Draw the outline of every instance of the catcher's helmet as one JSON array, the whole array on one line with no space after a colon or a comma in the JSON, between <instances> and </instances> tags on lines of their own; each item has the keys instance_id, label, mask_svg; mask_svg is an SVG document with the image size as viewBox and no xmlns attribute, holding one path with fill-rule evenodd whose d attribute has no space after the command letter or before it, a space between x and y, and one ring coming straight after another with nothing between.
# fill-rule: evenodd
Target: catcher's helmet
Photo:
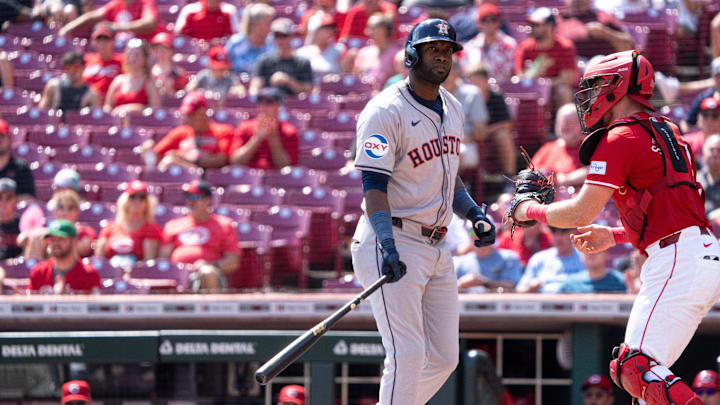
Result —
<instances>
[{"instance_id":1,"label":"catcher's helmet","mask_svg":"<svg viewBox=\"0 0 720 405\"><path fill-rule=\"evenodd\" d=\"M649 60L634 50L614 53L588 65L580 82L580 90L575 93L575 102L580 122L584 133L590 133L595 125L601 121L603 115L624 96L628 96L649 109L656 110L649 101L653 94L654 84L654 69Z\"/></svg>"},{"instance_id":2,"label":"catcher's helmet","mask_svg":"<svg viewBox=\"0 0 720 405\"><path fill-rule=\"evenodd\" d=\"M444 41L452 43L454 47L454 53L463 49L462 45L456 41L456 33L454 28L445 20L435 18L422 21L413 27L409 35L405 45L405 66L410 69L414 67L419 61L419 56L416 47L418 44L435 41Z\"/></svg>"}]
</instances>

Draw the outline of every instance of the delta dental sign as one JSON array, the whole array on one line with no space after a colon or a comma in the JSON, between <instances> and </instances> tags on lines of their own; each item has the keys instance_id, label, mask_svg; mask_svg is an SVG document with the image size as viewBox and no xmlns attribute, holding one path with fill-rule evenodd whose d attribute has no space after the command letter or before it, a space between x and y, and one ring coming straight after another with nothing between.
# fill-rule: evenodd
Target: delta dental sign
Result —
<instances>
[{"instance_id":1,"label":"delta dental sign","mask_svg":"<svg viewBox=\"0 0 720 405\"><path fill-rule=\"evenodd\" d=\"M0 347L0 358L6 359L29 358L82 358L84 355L84 344L7 344Z\"/></svg>"}]
</instances>

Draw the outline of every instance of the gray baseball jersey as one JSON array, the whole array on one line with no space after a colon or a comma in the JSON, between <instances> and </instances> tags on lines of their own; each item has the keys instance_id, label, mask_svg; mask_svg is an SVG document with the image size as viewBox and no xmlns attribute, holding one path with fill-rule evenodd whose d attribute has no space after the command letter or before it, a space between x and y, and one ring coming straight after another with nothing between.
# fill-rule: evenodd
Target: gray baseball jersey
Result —
<instances>
[{"instance_id":1,"label":"gray baseball jersey","mask_svg":"<svg viewBox=\"0 0 720 405\"><path fill-rule=\"evenodd\" d=\"M464 120L463 108L454 96L441 87L439 93L443 103L444 114L442 120L437 113L418 102L410 93L407 79L389 87L372 99L363 110L358 121L357 130L355 167L361 170L379 172L390 176L387 195L392 215L409 219L427 226L447 226L452 218L452 202L463 134ZM365 212L365 201L361 206Z\"/></svg>"}]
</instances>

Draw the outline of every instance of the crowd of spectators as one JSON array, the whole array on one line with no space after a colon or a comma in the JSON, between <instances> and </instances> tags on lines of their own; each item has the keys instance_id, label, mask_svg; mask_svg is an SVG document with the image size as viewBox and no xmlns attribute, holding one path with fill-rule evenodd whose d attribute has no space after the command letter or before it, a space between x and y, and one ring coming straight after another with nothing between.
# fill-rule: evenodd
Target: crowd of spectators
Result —
<instances>
[{"instance_id":1,"label":"crowd of spectators","mask_svg":"<svg viewBox=\"0 0 720 405\"><path fill-rule=\"evenodd\" d=\"M638 20L675 15L676 38L697 38L701 51L719 57L720 18L701 18L703 10L716 10L704 2L680 2L676 13L643 2L570 0L548 7L523 7L487 0L456 10L409 10L389 0L361 0L348 6L331 0L320 0L289 10L264 3L205 0L177 4L174 10L152 0L113 0L109 1L51 0L36 6L32 2L0 0L0 21L8 31L0 34L14 47L0 50L0 88L24 91L28 102L17 108L36 108L58 118L58 127L75 114L95 113L113 123L99 128L83 121L74 125L90 132L87 147L95 147L96 133L127 125L142 138L132 152L143 158L134 162L114 161L141 176L118 182L118 191L106 198L79 174L90 163L16 157L15 149L40 129L8 116L16 112L0 102L0 131L0 252L5 260L56 261L69 269L92 267L85 258L101 258L120 268L165 260L186 267L193 289L232 288L233 272L243 271L244 255L237 237L240 227L237 208L264 211L293 192L268 190L255 181L236 191L229 185L181 180L146 182L145 172L192 173L211 181L213 170L274 172L285 168L292 177L330 152L345 153L352 143L352 125L324 127L320 122L333 120L352 123L366 101L383 88L406 77L403 41L411 25L428 16L446 16L455 26L463 47L444 86L462 102L466 118L460 171L477 198L488 202L497 221L508 201L507 178L525 165L517 146L525 146L537 168L555 175L559 198L570 198L582 186L587 170L577 159L582 135L572 99L582 67L591 57L633 48L656 55L652 33L638 29ZM602 255L582 256L568 243L569 231L540 226L512 231L498 224L497 246L477 249L469 245L465 225L459 223L453 242L459 288L468 292L505 291L556 293L637 291L642 256L625 246ZM720 58L709 63L689 65L695 76L658 65L658 93L653 101L680 122L700 166L698 177L707 190L706 209L714 224L720 224L720 91ZM22 55L43 56L45 78L40 88L22 88L27 73L22 64ZM232 194L273 197L268 204L226 204ZM170 119L151 129L133 124L137 118L161 113ZM77 170L62 170L50 184L40 171L46 161ZM99 201L113 207L100 224L88 212ZM32 21L45 21L46 39L22 30ZM320 168L314 187L325 185L339 167ZM351 234L355 216L334 236L342 240ZM74 284L50 279L55 291L65 291ZM326 89L327 82L350 87L339 94ZM65 44L54 53L45 46L62 37ZM618 221L613 206L599 220ZM330 186L350 195L358 187ZM274 260L293 260L292 255L274 254ZM538 132L535 139L526 138L527 127ZM169 212L175 216L157 221L156 215ZM42 176L39 193L32 178Z\"/></svg>"}]
</instances>

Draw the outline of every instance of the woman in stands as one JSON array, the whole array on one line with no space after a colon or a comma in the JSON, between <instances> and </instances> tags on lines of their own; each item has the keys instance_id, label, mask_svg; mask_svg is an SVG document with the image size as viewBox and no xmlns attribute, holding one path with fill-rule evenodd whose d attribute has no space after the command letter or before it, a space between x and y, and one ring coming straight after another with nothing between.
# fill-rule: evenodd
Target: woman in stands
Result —
<instances>
[{"instance_id":1,"label":"woman in stands","mask_svg":"<svg viewBox=\"0 0 720 405\"><path fill-rule=\"evenodd\" d=\"M118 199L117 204L117 215L115 219L102 229L95 247L95 255L110 259L112 265L131 265L140 260L148 260L157 258L163 230L153 220L157 201L155 197L149 194L147 184L141 181L132 181Z\"/></svg>"},{"instance_id":2,"label":"woman in stands","mask_svg":"<svg viewBox=\"0 0 720 405\"><path fill-rule=\"evenodd\" d=\"M384 14L376 13L369 18L367 24L366 32L370 39L370 44L360 49L356 54L352 63L352 74L359 75L370 77L379 89L390 76L394 75L393 64L393 60L397 52L401 49L401 45L395 39L395 28L393 16ZM352 57L352 51L349 51L347 57Z\"/></svg>"},{"instance_id":3,"label":"woman in stands","mask_svg":"<svg viewBox=\"0 0 720 405\"><path fill-rule=\"evenodd\" d=\"M136 38L129 40L125 50L124 73L116 77L111 84L105 99L105 109L115 114L141 111L147 107L156 108L160 107L161 101L159 92L151 75L151 63L148 44L141 40Z\"/></svg>"},{"instance_id":4,"label":"woman in stands","mask_svg":"<svg viewBox=\"0 0 720 405\"><path fill-rule=\"evenodd\" d=\"M151 42L152 52L155 62L151 69L151 73L156 85L161 93L173 95L176 92L183 89L187 85L189 80L185 71L181 68L175 65L172 59L174 52L171 33L162 32L155 35Z\"/></svg>"},{"instance_id":5,"label":"woman in stands","mask_svg":"<svg viewBox=\"0 0 720 405\"><path fill-rule=\"evenodd\" d=\"M77 221L80 211L80 206L81 199L77 192L71 189L62 189L55 192L49 203L49 208L53 211L55 219L66 219L75 225L77 231L76 246L77 253L82 257L88 257L93 254L91 246L97 235L96 230L89 226L77 223ZM29 232L23 232L17 237L18 245L24 249L26 258L38 259L43 260L48 258L45 241L46 228L36 229Z\"/></svg>"}]
</instances>

